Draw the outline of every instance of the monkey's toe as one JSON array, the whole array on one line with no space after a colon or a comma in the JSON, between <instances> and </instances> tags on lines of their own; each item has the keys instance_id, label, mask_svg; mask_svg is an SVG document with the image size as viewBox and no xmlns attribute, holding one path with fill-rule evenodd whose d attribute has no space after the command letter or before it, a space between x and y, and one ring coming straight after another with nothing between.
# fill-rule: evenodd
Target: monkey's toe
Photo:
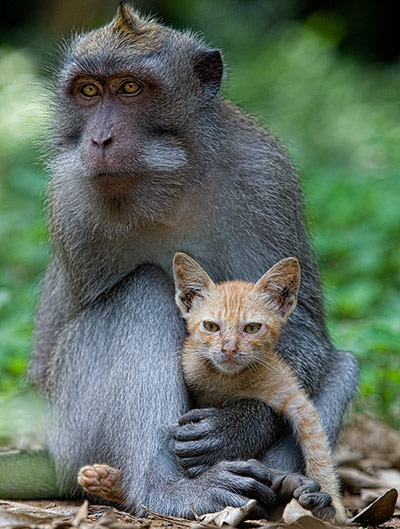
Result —
<instances>
[{"instance_id":1,"label":"monkey's toe","mask_svg":"<svg viewBox=\"0 0 400 529\"><path fill-rule=\"evenodd\" d=\"M97 494L113 501L122 501L122 494L120 485L121 477L121 471L119 470L104 464L95 464L82 467L79 472L77 478L79 484L85 491L91 494Z\"/></svg>"},{"instance_id":2,"label":"monkey's toe","mask_svg":"<svg viewBox=\"0 0 400 529\"><path fill-rule=\"evenodd\" d=\"M332 502L332 498L330 494L323 492L317 492L303 493L298 497L299 503L305 508L311 510L312 514L320 519L324 520L328 520L333 518L336 514L336 509Z\"/></svg>"}]
</instances>

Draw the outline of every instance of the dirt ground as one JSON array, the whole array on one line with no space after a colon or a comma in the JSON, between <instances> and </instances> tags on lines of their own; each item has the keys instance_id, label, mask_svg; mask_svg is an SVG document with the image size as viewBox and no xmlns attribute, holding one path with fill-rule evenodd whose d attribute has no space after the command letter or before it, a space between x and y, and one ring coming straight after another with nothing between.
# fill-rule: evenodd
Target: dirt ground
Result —
<instances>
[{"instance_id":1,"label":"dirt ground","mask_svg":"<svg viewBox=\"0 0 400 529\"><path fill-rule=\"evenodd\" d=\"M393 430L368 415L358 416L342 432L336 453L339 473L343 484L343 499L350 521L350 525L354 527L380 526L389 529L400 529L400 501L398 497L400 490L400 433ZM192 521L169 517L154 513L147 518L137 518L111 507L100 505L89 505L86 500L83 504L69 501L51 501L53 500L14 502L0 499L0 529L67 529L71 528L88 529L181 529L213 529L219 521L202 520ZM291 507L275 514L274 520L240 521L241 512L229 513L230 518L225 517L224 528L229 528L240 523L240 527L264 529L286 528L301 529L332 529L332 525L312 517L305 511L299 511L293 501ZM358 519L353 519L354 515L359 515ZM296 514L293 518L293 506Z\"/></svg>"}]
</instances>

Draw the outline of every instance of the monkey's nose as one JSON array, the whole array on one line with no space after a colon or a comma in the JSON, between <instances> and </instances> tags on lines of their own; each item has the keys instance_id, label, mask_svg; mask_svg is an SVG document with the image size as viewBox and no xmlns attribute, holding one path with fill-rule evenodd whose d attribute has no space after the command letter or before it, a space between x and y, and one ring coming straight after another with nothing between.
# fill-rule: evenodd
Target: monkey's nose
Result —
<instances>
[{"instance_id":1,"label":"monkey's nose","mask_svg":"<svg viewBox=\"0 0 400 529\"><path fill-rule=\"evenodd\" d=\"M105 132L105 133L97 135L92 138L93 143L100 148L104 148L111 143L112 139L112 135L111 132Z\"/></svg>"}]
</instances>

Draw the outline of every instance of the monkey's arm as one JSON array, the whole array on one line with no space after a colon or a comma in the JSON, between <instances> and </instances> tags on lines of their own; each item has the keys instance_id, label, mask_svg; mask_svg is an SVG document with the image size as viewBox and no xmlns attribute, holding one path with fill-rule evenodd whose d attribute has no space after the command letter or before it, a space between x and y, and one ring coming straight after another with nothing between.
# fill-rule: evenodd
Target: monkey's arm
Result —
<instances>
[{"instance_id":1,"label":"monkey's arm","mask_svg":"<svg viewBox=\"0 0 400 529\"><path fill-rule=\"evenodd\" d=\"M300 453L295 439L289 429L285 429L283 421L266 405L258 401L245 399L225 405L220 409L215 408L192 410L180 418L179 424L173 430L173 438L171 446L186 474L196 476L220 460L241 459L255 457L264 461L270 468L277 468L290 472L302 472L304 468ZM356 390L358 369L356 360L349 353L337 352L336 360L327 376L322 390L315 400L322 424L327 434L328 440L332 448L338 436L344 412Z\"/></svg>"},{"instance_id":2,"label":"monkey's arm","mask_svg":"<svg viewBox=\"0 0 400 529\"><path fill-rule=\"evenodd\" d=\"M63 276L59 270L54 256L47 269L42 282L42 289L40 303L36 317L35 334L35 342L31 355L29 364L28 375L40 389L45 389L49 382L47 374L59 335L65 323L66 301L63 296L63 291L65 287Z\"/></svg>"}]
</instances>

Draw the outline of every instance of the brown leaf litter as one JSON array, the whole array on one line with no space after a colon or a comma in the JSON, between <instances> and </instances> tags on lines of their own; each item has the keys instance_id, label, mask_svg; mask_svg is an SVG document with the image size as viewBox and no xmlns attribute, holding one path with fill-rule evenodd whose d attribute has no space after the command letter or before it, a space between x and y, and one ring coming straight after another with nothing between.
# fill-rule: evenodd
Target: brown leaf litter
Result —
<instances>
[{"instance_id":1,"label":"brown leaf litter","mask_svg":"<svg viewBox=\"0 0 400 529\"><path fill-rule=\"evenodd\" d=\"M0 529L185 529L215 529L219 527L229 529L238 525L252 529L334 529L333 525L317 519L293 500L286 507L276 511L273 520L244 520L255 502L251 502L240 508L228 507L219 513L212 513L196 517L195 521L168 516L148 510L149 514L148 518L139 518L110 506L98 505L91 505L85 500L82 504L71 501L25 501L17 502L0 500ZM350 527L373 527L380 526L386 529L400 529L400 503L398 496L400 489L400 433L393 430L368 415L355 416L351 424L344 429L340 437L336 454L339 474L343 483L343 501L347 509Z\"/></svg>"}]
</instances>

